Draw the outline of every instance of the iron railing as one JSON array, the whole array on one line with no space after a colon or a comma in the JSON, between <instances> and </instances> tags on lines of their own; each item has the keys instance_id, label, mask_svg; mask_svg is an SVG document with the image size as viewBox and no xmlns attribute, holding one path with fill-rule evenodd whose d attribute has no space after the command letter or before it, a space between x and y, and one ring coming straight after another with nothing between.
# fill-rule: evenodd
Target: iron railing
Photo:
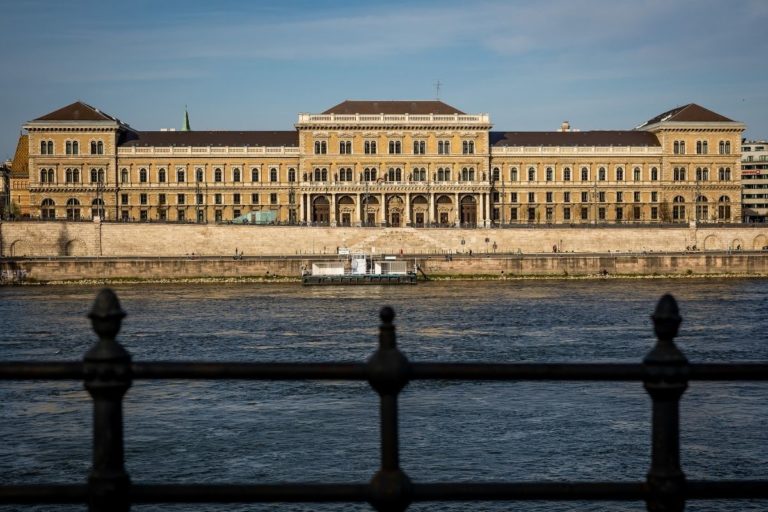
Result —
<instances>
[{"instance_id":1,"label":"iron railing","mask_svg":"<svg viewBox=\"0 0 768 512\"><path fill-rule=\"evenodd\" d=\"M736 499L768 499L768 480L687 480L680 464L679 402L690 381L768 381L768 363L719 364L690 364L674 343L681 320L675 299L670 295L662 296L652 317L658 342L640 364L524 364L424 363L410 362L396 347L393 309L382 308L378 349L366 363L222 363L200 362L133 362L129 353L115 340L125 315L114 292L106 288L99 293L89 316L100 340L86 353L83 362L0 362L0 380L83 380L93 400L93 426L92 465L87 483L68 485L0 485L0 504L40 504L87 503L92 512L128 511L133 503L186 503L367 502L379 511L403 511L413 502L438 501L569 501L578 500L645 501L649 511L683 511L687 500ZM238 485L232 484L133 484L124 466L123 420L123 398L133 381L147 379L337 380L367 380L380 397L380 466L369 482L338 484L307 483ZM652 401L650 468L644 480L590 482L420 483L411 481L399 464L398 394L412 380L439 380L479 381L642 381Z\"/></svg>"}]
</instances>

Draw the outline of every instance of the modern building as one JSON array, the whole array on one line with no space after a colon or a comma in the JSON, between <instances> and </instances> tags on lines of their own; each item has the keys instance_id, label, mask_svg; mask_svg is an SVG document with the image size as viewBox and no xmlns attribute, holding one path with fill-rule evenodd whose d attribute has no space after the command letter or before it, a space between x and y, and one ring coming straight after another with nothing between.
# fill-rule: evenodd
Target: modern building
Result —
<instances>
[{"instance_id":1,"label":"modern building","mask_svg":"<svg viewBox=\"0 0 768 512\"><path fill-rule=\"evenodd\" d=\"M237 222L247 219L289 224L423 226L481 226L558 223L572 224L694 222L741 222L741 186L739 170L743 124L692 103L666 112L628 131L572 131L567 123L552 132L493 132L489 114L467 114L441 101L345 101L319 114L300 113L294 131L140 131L80 101L28 122L21 145L28 144L28 182L11 180L24 214L41 219L94 219L165 222Z\"/></svg>"},{"instance_id":2,"label":"modern building","mask_svg":"<svg viewBox=\"0 0 768 512\"><path fill-rule=\"evenodd\" d=\"M742 155L741 167L742 191L742 209L744 222L765 222L768 214L768 141L754 141L744 140L741 147Z\"/></svg>"}]
</instances>

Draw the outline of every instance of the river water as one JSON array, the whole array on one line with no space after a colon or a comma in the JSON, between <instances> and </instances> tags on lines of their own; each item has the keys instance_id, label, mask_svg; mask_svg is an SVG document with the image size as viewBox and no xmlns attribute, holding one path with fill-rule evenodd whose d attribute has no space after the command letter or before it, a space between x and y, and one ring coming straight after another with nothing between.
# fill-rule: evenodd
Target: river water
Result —
<instances>
[{"instance_id":1,"label":"river water","mask_svg":"<svg viewBox=\"0 0 768 512\"><path fill-rule=\"evenodd\" d=\"M442 282L396 287L303 287L291 284L128 285L114 287L127 314L119 339L136 360L302 361L363 361L375 350L380 306L394 306L399 346L412 361L559 362L639 362L654 343L649 316L662 293L672 292L678 300L683 318L678 344L691 362L768 361L768 280L606 280ZM361 482L368 481L378 466L377 396L366 383L137 381L125 399L126 465L134 483ZM401 395L401 464L413 481L643 480L649 464L650 400L639 383L482 383L411 382ZM90 465L90 400L79 382L2 382L0 389L0 481L7 483L83 483ZM683 470L690 479L768 478L768 386L760 383L692 383L681 402ZM97 290L86 286L0 288L0 360L78 360L95 341L86 316ZM433 503L412 505L409 510L642 511L643 503ZM371 510L366 504L288 505L145 505L132 507L138 511L280 511ZM767 502L691 502L689 511L768 510ZM84 510L65 506L4 507L0 510Z\"/></svg>"}]
</instances>

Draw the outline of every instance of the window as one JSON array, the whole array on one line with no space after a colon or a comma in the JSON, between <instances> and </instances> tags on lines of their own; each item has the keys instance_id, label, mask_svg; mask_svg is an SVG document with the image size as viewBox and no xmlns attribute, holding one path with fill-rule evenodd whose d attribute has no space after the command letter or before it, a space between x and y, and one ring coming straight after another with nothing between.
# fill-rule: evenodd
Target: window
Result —
<instances>
[{"instance_id":1,"label":"window","mask_svg":"<svg viewBox=\"0 0 768 512\"><path fill-rule=\"evenodd\" d=\"M139 181L142 183L146 183L148 178L147 169L143 168L139 170Z\"/></svg>"},{"instance_id":2,"label":"window","mask_svg":"<svg viewBox=\"0 0 768 512\"><path fill-rule=\"evenodd\" d=\"M80 173L79 169L73 168L67 168L65 172L65 179L66 183L80 183Z\"/></svg>"},{"instance_id":3,"label":"window","mask_svg":"<svg viewBox=\"0 0 768 512\"><path fill-rule=\"evenodd\" d=\"M439 167L437 173L437 181L450 181L451 177L451 173L450 168L445 168Z\"/></svg>"},{"instance_id":4,"label":"window","mask_svg":"<svg viewBox=\"0 0 768 512\"><path fill-rule=\"evenodd\" d=\"M78 154L79 146L77 141L66 141L65 151L67 155L76 155Z\"/></svg>"},{"instance_id":5,"label":"window","mask_svg":"<svg viewBox=\"0 0 768 512\"><path fill-rule=\"evenodd\" d=\"M251 196L251 203L254 204L259 204L259 194L257 193L252 193Z\"/></svg>"},{"instance_id":6,"label":"window","mask_svg":"<svg viewBox=\"0 0 768 512\"><path fill-rule=\"evenodd\" d=\"M413 178L412 176L413 181L423 182L427 180L427 175L426 168L421 167L423 168L414 168L413 171Z\"/></svg>"},{"instance_id":7,"label":"window","mask_svg":"<svg viewBox=\"0 0 768 512\"><path fill-rule=\"evenodd\" d=\"M54 150L53 141L41 141L40 146L40 153L43 155L52 155L54 154Z\"/></svg>"},{"instance_id":8,"label":"window","mask_svg":"<svg viewBox=\"0 0 768 512\"><path fill-rule=\"evenodd\" d=\"M214 171L214 181L217 182L222 182L223 180L223 173L221 168L216 168Z\"/></svg>"},{"instance_id":9,"label":"window","mask_svg":"<svg viewBox=\"0 0 768 512\"><path fill-rule=\"evenodd\" d=\"M718 220L729 220L731 217L731 211L730 200L728 196L721 196L718 201Z\"/></svg>"},{"instance_id":10,"label":"window","mask_svg":"<svg viewBox=\"0 0 768 512\"><path fill-rule=\"evenodd\" d=\"M565 207L564 209L563 207L563 219L566 221L570 221L571 219L571 210L569 207Z\"/></svg>"},{"instance_id":11,"label":"window","mask_svg":"<svg viewBox=\"0 0 768 512\"><path fill-rule=\"evenodd\" d=\"M598 180L600 181L604 181L607 179L607 175L606 170L604 167L600 167L598 171Z\"/></svg>"},{"instance_id":12,"label":"window","mask_svg":"<svg viewBox=\"0 0 768 512\"><path fill-rule=\"evenodd\" d=\"M295 182L296 180L296 169L294 168L289 168L288 173L288 181L291 182Z\"/></svg>"},{"instance_id":13,"label":"window","mask_svg":"<svg viewBox=\"0 0 768 512\"><path fill-rule=\"evenodd\" d=\"M223 214L222 210L217 210L219 209L215 210L214 217L215 222L222 222L223 218ZM200 221L203 219L199 219Z\"/></svg>"},{"instance_id":14,"label":"window","mask_svg":"<svg viewBox=\"0 0 768 512\"><path fill-rule=\"evenodd\" d=\"M496 168L493 168L491 176L492 176L492 181L495 182L499 181L500 179L500 170L498 167L494 167Z\"/></svg>"},{"instance_id":15,"label":"window","mask_svg":"<svg viewBox=\"0 0 768 512\"><path fill-rule=\"evenodd\" d=\"M317 154L326 154L327 152L327 142L325 141L315 141L314 144L314 153Z\"/></svg>"},{"instance_id":16,"label":"window","mask_svg":"<svg viewBox=\"0 0 768 512\"><path fill-rule=\"evenodd\" d=\"M181 168L178 168L177 171L177 182L181 183L185 182L185 170Z\"/></svg>"},{"instance_id":17,"label":"window","mask_svg":"<svg viewBox=\"0 0 768 512\"><path fill-rule=\"evenodd\" d=\"M238 168L234 168L233 171L233 182L240 182L241 180L241 170Z\"/></svg>"},{"instance_id":18,"label":"window","mask_svg":"<svg viewBox=\"0 0 768 512\"><path fill-rule=\"evenodd\" d=\"M580 214L581 220L588 220L588 208L586 207L582 207L580 211Z\"/></svg>"},{"instance_id":19,"label":"window","mask_svg":"<svg viewBox=\"0 0 768 512\"><path fill-rule=\"evenodd\" d=\"M462 153L465 154L474 154L475 145L474 141L463 141L462 144Z\"/></svg>"},{"instance_id":20,"label":"window","mask_svg":"<svg viewBox=\"0 0 768 512\"><path fill-rule=\"evenodd\" d=\"M528 202L531 203L535 203L535 192L528 192Z\"/></svg>"},{"instance_id":21,"label":"window","mask_svg":"<svg viewBox=\"0 0 768 512\"><path fill-rule=\"evenodd\" d=\"M254 182L259 182L259 169L255 168L252 168L251 171L251 181Z\"/></svg>"},{"instance_id":22,"label":"window","mask_svg":"<svg viewBox=\"0 0 768 512\"><path fill-rule=\"evenodd\" d=\"M513 181L518 181L518 171L517 167L512 167L510 170L510 180Z\"/></svg>"},{"instance_id":23,"label":"window","mask_svg":"<svg viewBox=\"0 0 768 512\"><path fill-rule=\"evenodd\" d=\"M516 192L512 192L510 196L510 201L513 203L517 203L518 201L518 193Z\"/></svg>"},{"instance_id":24,"label":"window","mask_svg":"<svg viewBox=\"0 0 768 512\"><path fill-rule=\"evenodd\" d=\"M731 179L731 172L730 168L719 168L718 176L720 181L730 181Z\"/></svg>"},{"instance_id":25,"label":"window","mask_svg":"<svg viewBox=\"0 0 768 512\"><path fill-rule=\"evenodd\" d=\"M233 196L233 204L239 205L241 202L241 194L237 193L234 193Z\"/></svg>"},{"instance_id":26,"label":"window","mask_svg":"<svg viewBox=\"0 0 768 512\"><path fill-rule=\"evenodd\" d=\"M67 200L66 207L66 214L68 220L80 220L80 202L75 198L71 198Z\"/></svg>"},{"instance_id":27,"label":"window","mask_svg":"<svg viewBox=\"0 0 768 512\"><path fill-rule=\"evenodd\" d=\"M315 168L314 173L314 181L328 181L328 173L327 168Z\"/></svg>"},{"instance_id":28,"label":"window","mask_svg":"<svg viewBox=\"0 0 768 512\"><path fill-rule=\"evenodd\" d=\"M554 173L553 169L551 167L547 167L545 173L546 181L553 181Z\"/></svg>"},{"instance_id":29,"label":"window","mask_svg":"<svg viewBox=\"0 0 768 512\"><path fill-rule=\"evenodd\" d=\"M339 171L339 181L344 181L351 182L352 180L352 168L340 168Z\"/></svg>"},{"instance_id":30,"label":"window","mask_svg":"<svg viewBox=\"0 0 768 512\"><path fill-rule=\"evenodd\" d=\"M696 169L696 180L699 181L708 181L709 177L709 175L708 168L700 168L700 167Z\"/></svg>"},{"instance_id":31,"label":"window","mask_svg":"<svg viewBox=\"0 0 768 512\"><path fill-rule=\"evenodd\" d=\"M464 167L466 168L462 168L461 175L461 181L474 181L475 179L475 172L474 168L468 168Z\"/></svg>"},{"instance_id":32,"label":"window","mask_svg":"<svg viewBox=\"0 0 768 512\"><path fill-rule=\"evenodd\" d=\"M684 221L686 217L685 203L685 199L681 196L676 196L673 200L673 210L672 214L673 221Z\"/></svg>"},{"instance_id":33,"label":"window","mask_svg":"<svg viewBox=\"0 0 768 512\"><path fill-rule=\"evenodd\" d=\"M270 182L277 182L278 180L278 169L276 168L271 168L270 171ZM326 177L323 181L327 180L327 175Z\"/></svg>"},{"instance_id":34,"label":"window","mask_svg":"<svg viewBox=\"0 0 768 512\"><path fill-rule=\"evenodd\" d=\"M376 181L377 177L377 172L376 168L365 168L364 171L363 176L363 180L367 182L369 182Z\"/></svg>"},{"instance_id":35,"label":"window","mask_svg":"<svg viewBox=\"0 0 768 512\"><path fill-rule=\"evenodd\" d=\"M616 220L619 221L623 220L623 208L621 207L616 207L615 213L616 217Z\"/></svg>"},{"instance_id":36,"label":"window","mask_svg":"<svg viewBox=\"0 0 768 512\"><path fill-rule=\"evenodd\" d=\"M41 219L55 219L55 204L53 200L49 198L42 200L41 207Z\"/></svg>"},{"instance_id":37,"label":"window","mask_svg":"<svg viewBox=\"0 0 768 512\"><path fill-rule=\"evenodd\" d=\"M720 141L719 146L719 153L722 154L730 154L731 152L731 146L730 141Z\"/></svg>"},{"instance_id":38,"label":"window","mask_svg":"<svg viewBox=\"0 0 768 512\"><path fill-rule=\"evenodd\" d=\"M602 221L605 221L606 219L606 209L605 207L602 207L598 208L598 219Z\"/></svg>"},{"instance_id":39,"label":"window","mask_svg":"<svg viewBox=\"0 0 768 512\"><path fill-rule=\"evenodd\" d=\"M278 204L278 197L277 193L271 193L270 196L270 204L274 205Z\"/></svg>"},{"instance_id":40,"label":"window","mask_svg":"<svg viewBox=\"0 0 768 512\"><path fill-rule=\"evenodd\" d=\"M566 203L570 203L571 201L571 194L569 191L565 191L564 193L563 191L563 202Z\"/></svg>"},{"instance_id":41,"label":"window","mask_svg":"<svg viewBox=\"0 0 768 512\"><path fill-rule=\"evenodd\" d=\"M183 194L178 194L177 197L177 204L182 205L186 204L185 203L185 195Z\"/></svg>"},{"instance_id":42,"label":"window","mask_svg":"<svg viewBox=\"0 0 768 512\"><path fill-rule=\"evenodd\" d=\"M158 171L158 180L160 183L164 183L166 182L166 178L167 172L166 174L166 169L162 168L161 167Z\"/></svg>"},{"instance_id":43,"label":"window","mask_svg":"<svg viewBox=\"0 0 768 512\"><path fill-rule=\"evenodd\" d=\"M450 154L450 141L445 140L442 140L438 141L438 154Z\"/></svg>"},{"instance_id":44,"label":"window","mask_svg":"<svg viewBox=\"0 0 768 512\"><path fill-rule=\"evenodd\" d=\"M623 202L623 192L619 191L617 192L616 193L616 202L618 203Z\"/></svg>"},{"instance_id":45,"label":"window","mask_svg":"<svg viewBox=\"0 0 768 512\"><path fill-rule=\"evenodd\" d=\"M548 222L552 222L553 220L553 210L555 210L551 207L547 207L545 211L546 221Z\"/></svg>"},{"instance_id":46,"label":"window","mask_svg":"<svg viewBox=\"0 0 768 512\"><path fill-rule=\"evenodd\" d=\"M571 181L571 169L568 167L567 167L563 169L563 181Z\"/></svg>"},{"instance_id":47,"label":"window","mask_svg":"<svg viewBox=\"0 0 768 512\"><path fill-rule=\"evenodd\" d=\"M588 194L589 194L588 192L584 191L582 192L581 193L581 201L582 203L586 203L589 202Z\"/></svg>"},{"instance_id":48,"label":"window","mask_svg":"<svg viewBox=\"0 0 768 512\"><path fill-rule=\"evenodd\" d=\"M640 220L641 216L641 208L638 206L634 206L632 212L632 218L636 220Z\"/></svg>"},{"instance_id":49,"label":"window","mask_svg":"<svg viewBox=\"0 0 768 512\"><path fill-rule=\"evenodd\" d=\"M652 191L651 194L651 202L658 202L658 192L656 191Z\"/></svg>"},{"instance_id":50,"label":"window","mask_svg":"<svg viewBox=\"0 0 768 512\"><path fill-rule=\"evenodd\" d=\"M639 191L635 191L633 194L633 201L636 202L640 202L641 200L641 194Z\"/></svg>"},{"instance_id":51,"label":"window","mask_svg":"<svg viewBox=\"0 0 768 512\"><path fill-rule=\"evenodd\" d=\"M122 194L121 195L121 205L125 205L129 204L129 195L125 193L124 193Z\"/></svg>"},{"instance_id":52,"label":"window","mask_svg":"<svg viewBox=\"0 0 768 512\"><path fill-rule=\"evenodd\" d=\"M402 181L402 172L400 168L389 168L387 175L387 181L394 182L398 182Z\"/></svg>"},{"instance_id":53,"label":"window","mask_svg":"<svg viewBox=\"0 0 768 512\"><path fill-rule=\"evenodd\" d=\"M93 183L97 183L98 181L98 173L97 169L93 168L90 171L90 182Z\"/></svg>"},{"instance_id":54,"label":"window","mask_svg":"<svg viewBox=\"0 0 768 512\"><path fill-rule=\"evenodd\" d=\"M413 142L413 154L418 155L422 155L426 153L426 141L422 140L417 140Z\"/></svg>"},{"instance_id":55,"label":"window","mask_svg":"<svg viewBox=\"0 0 768 512\"><path fill-rule=\"evenodd\" d=\"M500 200L500 192L496 191L495 190L492 194L492 199L491 199L493 203L498 203Z\"/></svg>"},{"instance_id":56,"label":"window","mask_svg":"<svg viewBox=\"0 0 768 512\"><path fill-rule=\"evenodd\" d=\"M651 168L651 181L658 181L659 177L658 170L656 167L652 167L654 168Z\"/></svg>"},{"instance_id":57,"label":"window","mask_svg":"<svg viewBox=\"0 0 768 512\"><path fill-rule=\"evenodd\" d=\"M640 181L641 179L641 171L640 167L635 167L633 170L633 180L636 181Z\"/></svg>"},{"instance_id":58,"label":"window","mask_svg":"<svg viewBox=\"0 0 768 512\"><path fill-rule=\"evenodd\" d=\"M510 209L510 220L513 221L517 221L518 219L518 208L515 207Z\"/></svg>"},{"instance_id":59,"label":"window","mask_svg":"<svg viewBox=\"0 0 768 512\"><path fill-rule=\"evenodd\" d=\"M528 172L528 181L535 181L535 168L531 167L529 167Z\"/></svg>"},{"instance_id":60,"label":"window","mask_svg":"<svg viewBox=\"0 0 768 512\"><path fill-rule=\"evenodd\" d=\"M674 141L673 146L673 153L676 154L684 154L686 153L685 146L685 142L683 141Z\"/></svg>"},{"instance_id":61,"label":"window","mask_svg":"<svg viewBox=\"0 0 768 512\"><path fill-rule=\"evenodd\" d=\"M536 219L536 209L532 207L530 208L528 208L528 221L530 222L534 222Z\"/></svg>"},{"instance_id":62,"label":"window","mask_svg":"<svg viewBox=\"0 0 768 512\"><path fill-rule=\"evenodd\" d=\"M624 181L624 171L622 167L618 167L616 170L616 181Z\"/></svg>"},{"instance_id":63,"label":"window","mask_svg":"<svg viewBox=\"0 0 768 512\"><path fill-rule=\"evenodd\" d=\"M676 181L685 181L686 177L685 176L686 171L684 167L675 167L673 170L673 180Z\"/></svg>"},{"instance_id":64,"label":"window","mask_svg":"<svg viewBox=\"0 0 768 512\"><path fill-rule=\"evenodd\" d=\"M699 154L704 154L704 155L708 153L708 143L705 139L704 141L697 141L696 144L696 153Z\"/></svg>"},{"instance_id":65,"label":"window","mask_svg":"<svg viewBox=\"0 0 768 512\"><path fill-rule=\"evenodd\" d=\"M651 220L658 220L658 207L654 206L650 208L650 212Z\"/></svg>"},{"instance_id":66,"label":"window","mask_svg":"<svg viewBox=\"0 0 768 512\"><path fill-rule=\"evenodd\" d=\"M553 192L549 191L547 192L546 193L546 202L549 203L553 202Z\"/></svg>"},{"instance_id":67,"label":"window","mask_svg":"<svg viewBox=\"0 0 768 512\"><path fill-rule=\"evenodd\" d=\"M179 211L178 209L177 215L178 221L180 221L182 222L186 220L185 215L185 211L180 209Z\"/></svg>"},{"instance_id":68,"label":"window","mask_svg":"<svg viewBox=\"0 0 768 512\"><path fill-rule=\"evenodd\" d=\"M364 153L367 154L376 154L377 152L377 142L374 140L364 141Z\"/></svg>"},{"instance_id":69,"label":"window","mask_svg":"<svg viewBox=\"0 0 768 512\"><path fill-rule=\"evenodd\" d=\"M402 152L402 145L401 141L389 141L389 154L401 154Z\"/></svg>"},{"instance_id":70,"label":"window","mask_svg":"<svg viewBox=\"0 0 768 512\"><path fill-rule=\"evenodd\" d=\"M339 153L342 154L352 154L352 142L350 141L340 141L339 146Z\"/></svg>"},{"instance_id":71,"label":"window","mask_svg":"<svg viewBox=\"0 0 768 512\"><path fill-rule=\"evenodd\" d=\"M148 198L146 193L141 193L140 196L140 204L142 205L146 205L148 201Z\"/></svg>"},{"instance_id":72,"label":"window","mask_svg":"<svg viewBox=\"0 0 768 512\"><path fill-rule=\"evenodd\" d=\"M124 168L121 171L121 183L126 184L124 183L129 183L129 173L128 169Z\"/></svg>"},{"instance_id":73,"label":"window","mask_svg":"<svg viewBox=\"0 0 768 512\"><path fill-rule=\"evenodd\" d=\"M104 154L104 145L102 141L91 141L90 145L91 149L91 154L94 155L99 155Z\"/></svg>"},{"instance_id":74,"label":"window","mask_svg":"<svg viewBox=\"0 0 768 512\"><path fill-rule=\"evenodd\" d=\"M220 193L216 193L214 196L214 201L216 205L221 205L222 203L222 194Z\"/></svg>"},{"instance_id":75,"label":"window","mask_svg":"<svg viewBox=\"0 0 768 512\"><path fill-rule=\"evenodd\" d=\"M159 205L166 205L167 202L165 193L162 193L158 195L158 201Z\"/></svg>"},{"instance_id":76,"label":"window","mask_svg":"<svg viewBox=\"0 0 768 512\"><path fill-rule=\"evenodd\" d=\"M588 181L589 179L589 172L588 168L584 167L582 167L581 170L581 181Z\"/></svg>"},{"instance_id":77,"label":"window","mask_svg":"<svg viewBox=\"0 0 768 512\"><path fill-rule=\"evenodd\" d=\"M599 192L598 193L598 201L601 202L606 202L606 195L605 191L601 191Z\"/></svg>"}]
</instances>

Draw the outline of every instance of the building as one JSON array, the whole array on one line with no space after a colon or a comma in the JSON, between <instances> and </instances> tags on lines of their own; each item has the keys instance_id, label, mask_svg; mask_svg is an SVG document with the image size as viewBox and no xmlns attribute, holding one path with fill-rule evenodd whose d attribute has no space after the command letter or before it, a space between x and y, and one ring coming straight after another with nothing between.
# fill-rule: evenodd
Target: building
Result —
<instances>
[{"instance_id":1,"label":"building","mask_svg":"<svg viewBox=\"0 0 768 512\"><path fill-rule=\"evenodd\" d=\"M140 131L80 101L28 122L28 183L12 182L14 196L29 194L21 209L33 218L83 220L97 217L108 220L168 222L240 222L247 219L291 224L415 226L488 226L518 224L552 224L741 222L740 143L744 125L692 103L669 111L627 131L573 131L567 123L552 132L493 132L489 114L467 114L440 101L345 101L319 114L299 114L294 131Z\"/></svg>"},{"instance_id":2,"label":"building","mask_svg":"<svg viewBox=\"0 0 768 512\"><path fill-rule=\"evenodd\" d=\"M0 165L0 220L5 219L11 216L10 205L10 183L11 161L8 161Z\"/></svg>"},{"instance_id":3,"label":"building","mask_svg":"<svg viewBox=\"0 0 768 512\"><path fill-rule=\"evenodd\" d=\"M742 155L741 165L742 193L742 207L744 222L765 222L768 214L768 141L754 141L744 140L741 147Z\"/></svg>"}]
</instances>

